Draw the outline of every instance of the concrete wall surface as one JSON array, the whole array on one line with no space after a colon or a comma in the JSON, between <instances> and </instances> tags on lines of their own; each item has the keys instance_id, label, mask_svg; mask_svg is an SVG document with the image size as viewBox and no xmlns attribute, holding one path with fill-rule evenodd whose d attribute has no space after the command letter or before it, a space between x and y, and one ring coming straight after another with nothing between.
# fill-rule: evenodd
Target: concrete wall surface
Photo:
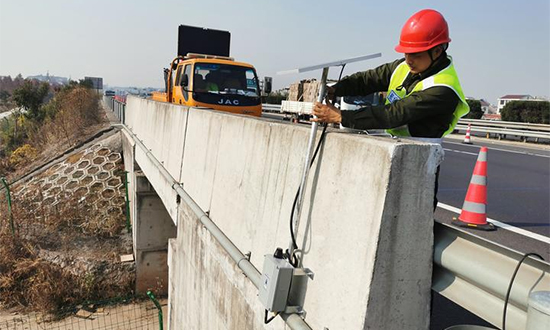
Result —
<instances>
[{"instance_id":1,"label":"concrete wall surface","mask_svg":"<svg viewBox=\"0 0 550 330\"><path fill-rule=\"evenodd\" d=\"M427 329L429 324L429 306L432 264L433 191L435 170L443 154L438 145L336 133L332 132L328 136L309 177L306 199L297 240L300 247L305 246L304 266L315 272L315 279L309 283L304 307L307 312L306 321L315 329ZM262 269L263 255L273 253L276 247L288 248L289 242L289 218L293 200L299 185L309 132L308 127L206 110L190 109L129 97L127 116L139 116L143 110L165 116L167 111L188 113L180 180L184 188L242 252L252 252L251 261L258 269ZM171 244L170 269L170 329L284 329L284 323L278 318L267 326L263 326L263 310L254 287L184 205L177 206L178 236ZM151 125L138 129L175 132L174 128ZM167 153L148 145L144 142L158 160ZM164 121L163 125L175 125L178 121ZM155 181L148 177L156 191Z\"/></svg>"},{"instance_id":2,"label":"concrete wall surface","mask_svg":"<svg viewBox=\"0 0 550 330\"><path fill-rule=\"evenodd\" d=\"M127 100L126 115L126 124L135 135L154 153L156 159L161 162L164 166L176 180L181 176L183 149L185 141L185 133L188 111L185 107L152 101L130 96ZM136 147L135 159L145 173L161 198L173 221L177 224L177 216L176 193L169 187L170 183L164 182L158 170L149 164L144 151Z\"/></svg>"}]
</instances>

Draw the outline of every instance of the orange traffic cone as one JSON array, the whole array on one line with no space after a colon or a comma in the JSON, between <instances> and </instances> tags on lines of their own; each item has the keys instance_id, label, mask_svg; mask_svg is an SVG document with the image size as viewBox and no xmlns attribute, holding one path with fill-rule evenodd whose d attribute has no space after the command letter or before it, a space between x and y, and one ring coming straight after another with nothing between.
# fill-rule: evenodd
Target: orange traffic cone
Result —
<instances>
[{"instance_id":1,"label":"orange traffic cone","mask_svg":"<svg viewBox=\"0 0 550 330\"><path fill-rule=\"evenodd\" d=\"M466 129L466 134L463 143L466 144L472 144L471 139L471 124L468 124L467 131Z\"/></svg>"},{"instance_id":2,"label":"orange traffic cone","mask_svg":"<svg viewBox=\"0 0 550 330\"><path fill-rule=\"evenodd\" d=\"M467 227L484 230L496 230L493 224L487 222L486 210L487 198L487 147L482 147L479 154L467 192L461 213L458 219L453 218L452 223L458 226Z\"/></svg>"}]
</instances>

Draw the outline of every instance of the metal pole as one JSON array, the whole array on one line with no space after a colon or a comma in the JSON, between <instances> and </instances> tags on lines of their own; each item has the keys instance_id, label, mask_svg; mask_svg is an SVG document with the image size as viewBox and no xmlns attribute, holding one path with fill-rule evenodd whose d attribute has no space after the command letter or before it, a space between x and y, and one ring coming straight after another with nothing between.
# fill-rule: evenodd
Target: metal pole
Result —
<instances>
[{"instance_id":1,"label":"metal pole","mask_svg":"<svg viewBox=\"0 0 550 330\"><path fill-rule=\"evenodd\" d=\"M293 226L295 235L295 237L298 232L304 197L307 186L307 180L309 172L312 155L315 147L316 135L318 126L318 122L312 122L311 128L307 152L304 164L303 171L296 208L295 207L294 222ZM329 70L329 67L324 67L322 73L320 91L317 100L319 102L323 102L326 89L326 82ZM292 238L289 245L289 253L292 257L295 247ZM301 267L301 257L300 257L298 266Z\"/></svg>"},{"instance_id":2,"label":"metal pole","mask_svg":"<svg viewBox=\"0 0 550 330\"><path fill-rule=\"evenodd\" d=\"M151 299L158 311L159 327L160 330L163 330L163 315L162 308L160 304L154 295L152 291L148 290L147 292L147 296Z\"/></svg>"},{"instance_id":3,"label":"metal pole","mask_svg":"<svg viewBox=\"0 0 550 330\"><path fill-rule=\"evenodd\" d=\"M10 226L11 231L13 236L15 237L15 229L13 220L12 207L11 198L11 194L8 183L7 182L4 176L3 178L2 176L1 180L3 184L6 189L6 196L8 204L8 211Z\"/></svg>"}]
</instances>

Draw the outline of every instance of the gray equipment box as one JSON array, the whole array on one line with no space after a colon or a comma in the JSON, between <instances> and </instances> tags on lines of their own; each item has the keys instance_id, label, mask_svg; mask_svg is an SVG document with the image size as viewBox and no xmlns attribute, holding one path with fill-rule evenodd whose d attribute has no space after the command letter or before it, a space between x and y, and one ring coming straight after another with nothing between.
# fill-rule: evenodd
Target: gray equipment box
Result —
<instances>
[{"instance_id":1,"label":"gray equipment box","mask_svg":"<svg viewBox=\"0 0 550 330\"><path fill-rule=\"evenodd\" d=\"M272 255L265 255L262 276L262 285L259 290L259 297L260 301L269 312L281 312L285 310L286 306L294 269L292 265L283 259L276 258Z\"/></svg>"}]
</instances>

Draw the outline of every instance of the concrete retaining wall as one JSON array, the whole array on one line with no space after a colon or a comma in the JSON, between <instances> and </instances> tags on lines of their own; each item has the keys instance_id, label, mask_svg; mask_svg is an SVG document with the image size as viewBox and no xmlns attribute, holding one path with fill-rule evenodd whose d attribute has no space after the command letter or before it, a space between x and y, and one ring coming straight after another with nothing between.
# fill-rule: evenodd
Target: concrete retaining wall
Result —
<instances>
[{"instance_id":1,"label":"concrete retaining wall","mask_svg":"<svg viewBox=\"0 0 550 330\"><path fill-rule=\"evenodd\" d=\"M441 157L441 148L435 145L335 133L330 133L309 178L309 187L297 242L301 247L306 236L304 265L315 272L315 280L310 282L304 307L307 312L306 321L315 329L428 329L433 235L433 185L435 169ZM181 139L180 131L185 131L185 141L179 141L176 145L184 145L180 179L185 189L201 207L242 251L252 253L251 261L258 269L262 268L264 254L271 254L276 247L288 248L289 242L289 218L294 197L299 184L309 131L306 127L205 110L191 109L129 97L127 116L133 130L159 160L170 154L145 142L151 134L141 130L158 132L158 140ZM263 311L257 297L257 291L183 205L177 206L178 238L170 246L170 329L263 329ZM169 111L180 112L172 115L178 118L187 117L187 126L178 130L164 125L175 125L182 122L154 120L154 116L172 116ZM151 125L142 126L135 124L147 110ZM149 178L161 197L169 195L157 189L172 189ZM285 323L277 319L264 328L283 329ZM170 170L177 178L178 170L171 159L164 158L172 166ZM311 230L304 235L306 226Z\"/></svg>"}]
</instances>

